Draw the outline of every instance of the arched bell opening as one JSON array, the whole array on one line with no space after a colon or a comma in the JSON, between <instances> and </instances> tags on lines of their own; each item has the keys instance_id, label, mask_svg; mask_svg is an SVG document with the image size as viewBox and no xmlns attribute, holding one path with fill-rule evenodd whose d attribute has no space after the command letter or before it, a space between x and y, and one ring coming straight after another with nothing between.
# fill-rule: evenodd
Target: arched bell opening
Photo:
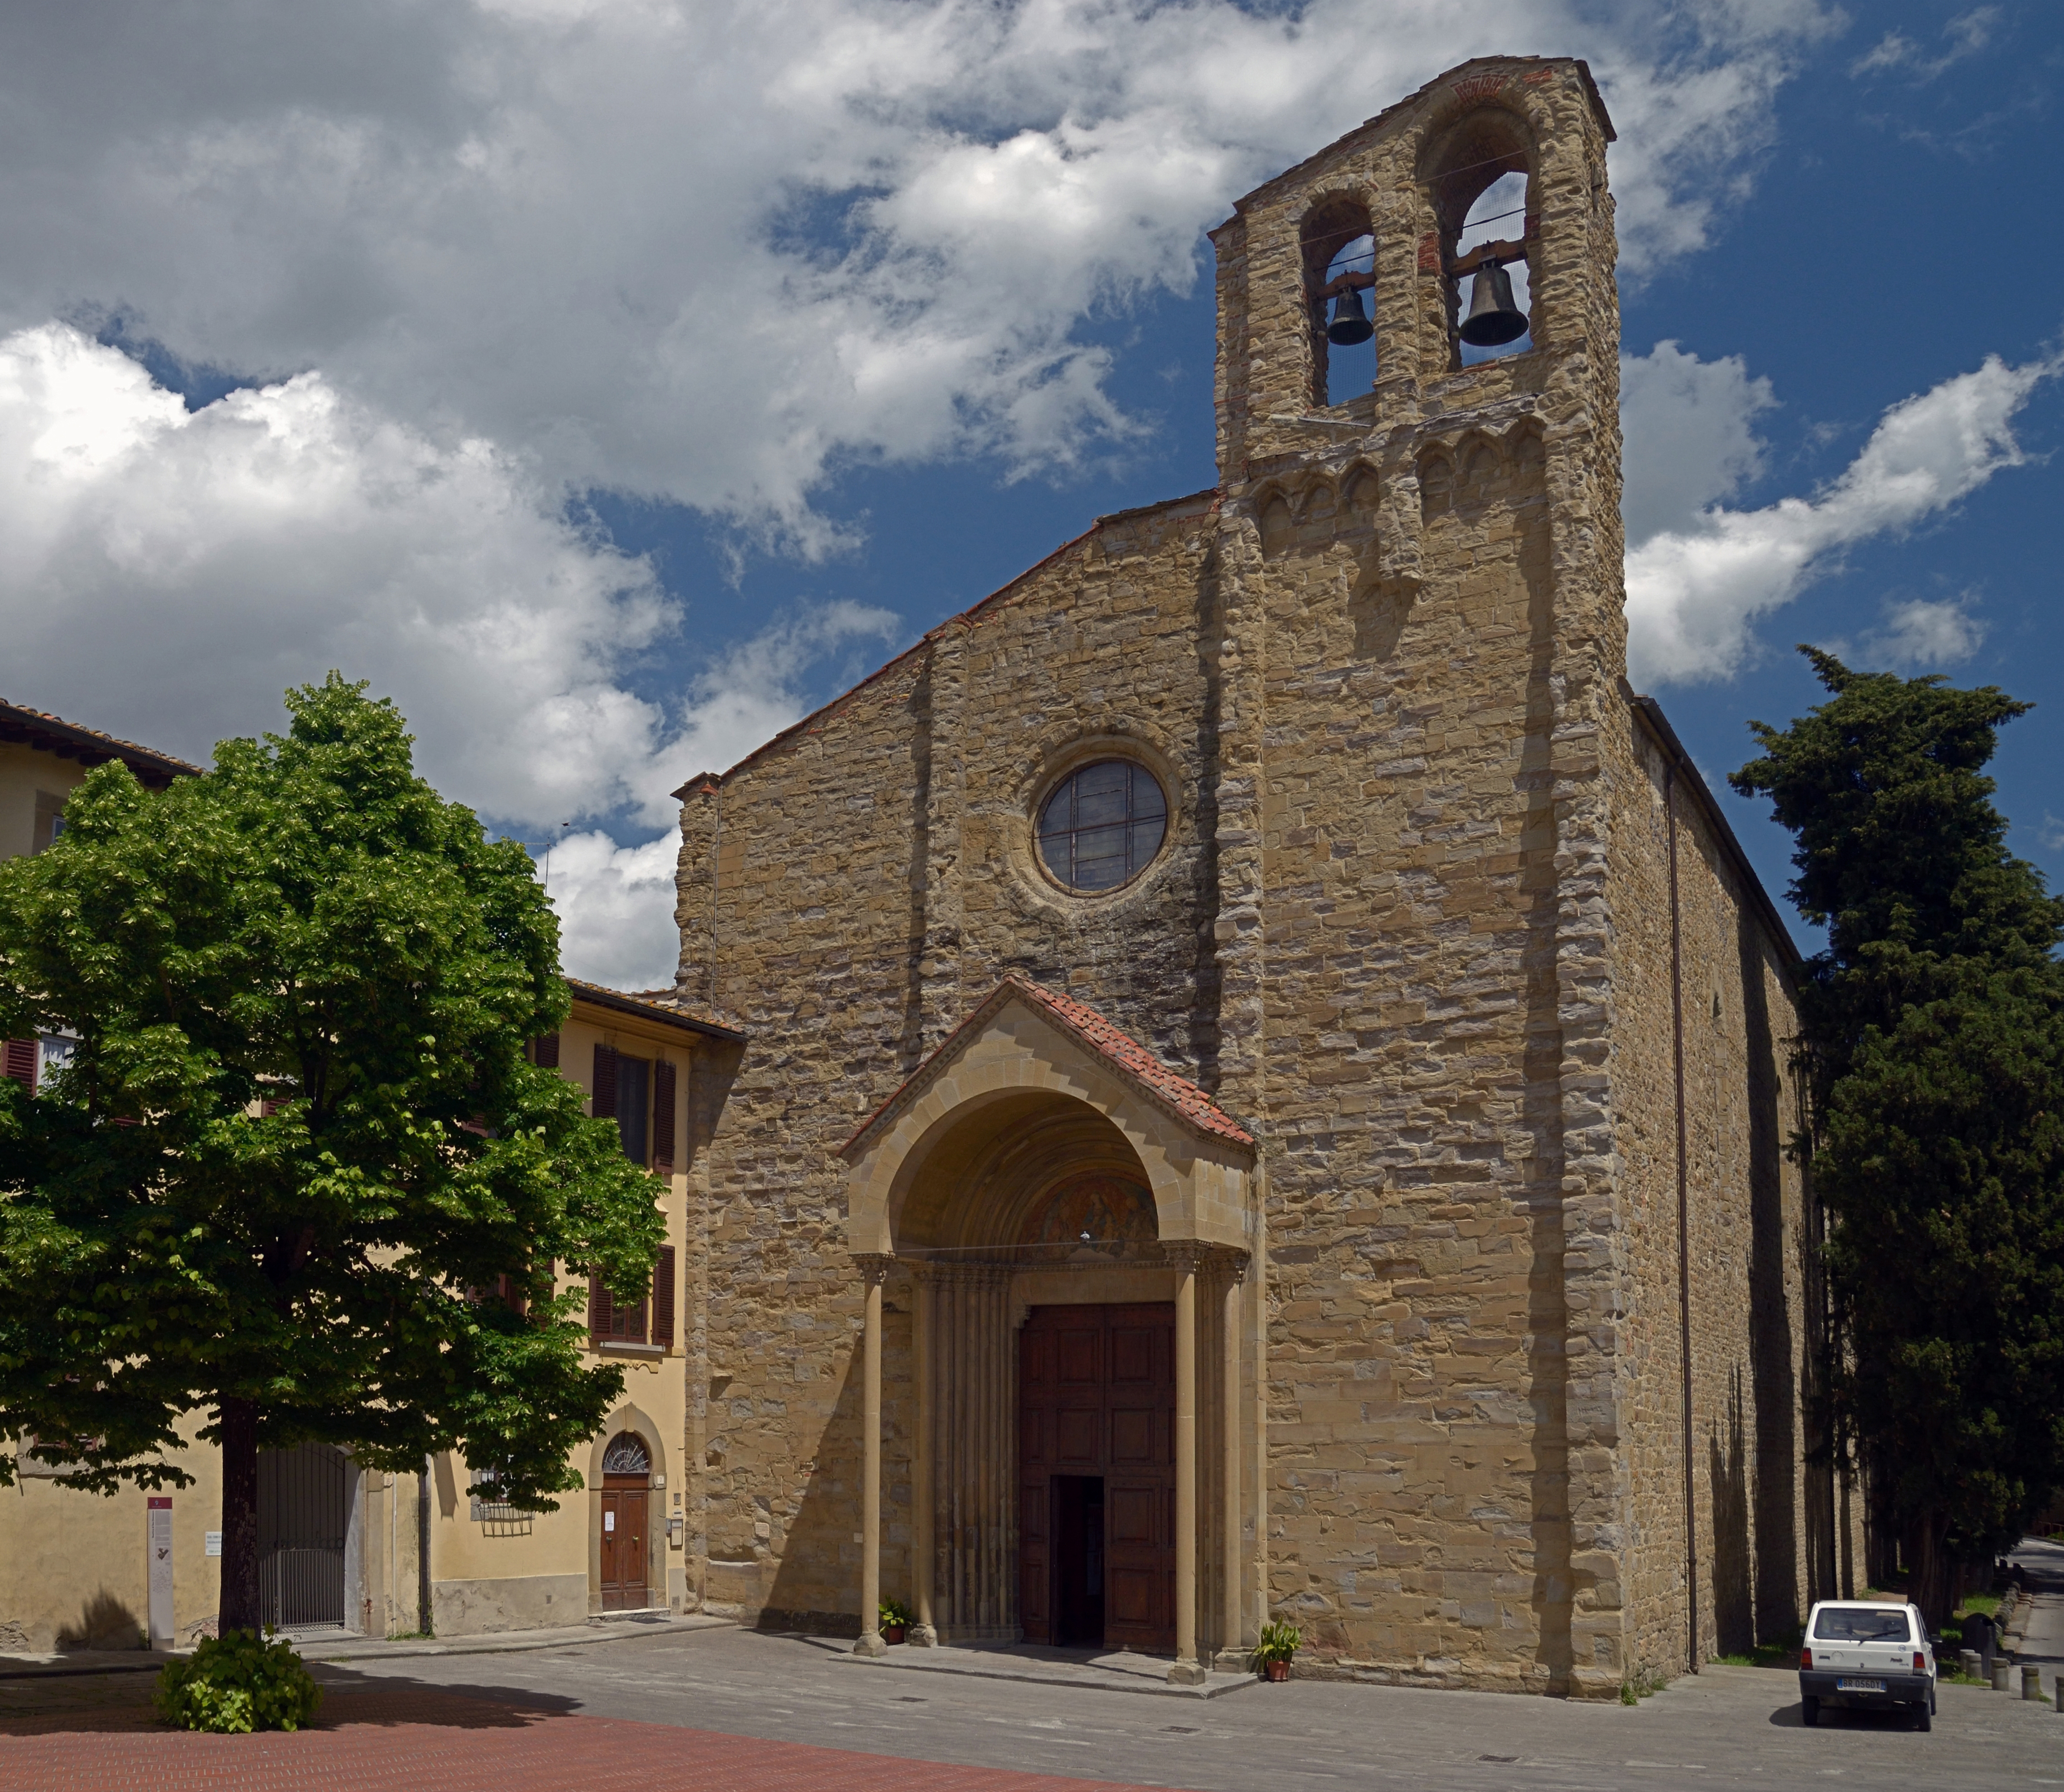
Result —
<instances>
[{"instance_id":1,"label":"arched bell opening","mask_svg":"<svg viewBox=\"0 0 2064 1792\"><path fill-rule=\"evenodd\" d=\"M1457 325L1457 351L1463 367L1528 351L1532 348L1530 262L1523 256L1506 264L1491 264L1458 284L1462 297ZM1528 214L1528 180L1522 173L1502 173L1469 208L1458 240L1456 260L1465 262L1473 252L1498 242L1523 240ZM1474 341L1465 332L1474 330L1494 338L1517 326L1520 333L1502 341Z\"/></svg>"},{"instance_id":2,"label":"arched bell opening","mask_svg":"<svg viewBox=\"0 0 2064 1792\"><path fill-rule=\"evenodd\" d=\"M1305 216L1300 230L1312 357L1312 402L1321 408L1343 404L1373 388L1377 360L1374 334L1374 243L1370 213L1365 203L1350 196L1321 199Z\"/></svg>"},{"instance_id":3,"label":"arched bell opening","mask_svg":"<svg viewBox=\"0 0 2064 1792\"><path fill-rule=\"evenodd\" d=\"M1522 118L1500 106L1489 105L1469 113L1432 137L1420 157L1420 180L1431 210L1439 254L1449 367L1454 369L1526 351L1533 346L1531 256L1539 236L1532 211L1531 184L1538 159L1531 132Z\"/></svg>"},{"instance_id":4,"label":"arched bell opening","mask_svg":"<svg viewBox=\"0 0 2064 1792\"><path fill-rule=\"evenodd\" d=\"M982 1256L1001 1252L1026 1263L1065 1259L1081 1251L1135 1254L1157 1242L1161 1231L1148 1172L1123 1129L1088 1102L1046 1090L1016 1092L975 1104L948 1119L923 1152L891 1217L896 1253Z\"/></svg>"}]
</instances>

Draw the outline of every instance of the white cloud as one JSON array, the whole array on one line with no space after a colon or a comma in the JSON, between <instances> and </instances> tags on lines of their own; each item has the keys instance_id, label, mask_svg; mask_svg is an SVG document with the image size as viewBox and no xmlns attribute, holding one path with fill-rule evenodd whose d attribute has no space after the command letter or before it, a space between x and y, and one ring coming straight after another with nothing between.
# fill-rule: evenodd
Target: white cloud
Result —
<instances>
[{"instance_id":1,"label":"white cloud","mask_svg":"<svg viewBox=\"0 0 2064 1792\"><path fill-rule=\"evenodd\" d=\"M2012 367L1993 356L1979 367L1889 408L1849 468L1812 498L1790 498L1749 512L1710 507L1689 524L1658 533L1628 553L1626 569L1631 676L1638 685L1728 676L1748 661L1755 648L1750 627L1756 618L1789 601L1810 579L1837 563L1841 549L1872 537L1902 532L1946 510L2023 456L2012 432L2013 418L2038 383L2060 370L2054 359Z\"/></svg>"},{"instance_id":2,"label":"white cloud","mask_svg":"<svg viewBox=\"0 0 2064 1792\"><path fill-rule=\"evenodd\" d=\"M1763 446L1752 427L1759 414L1776 404L1768 378L1748 377L1742 357L1731 355L1707 363L1665 340L1644 357L1623 357L1620 367L1624 478L1623 516L1627 543L1635 547L1658 533L1691 525L1708 506L1729 497L1764 470Z\"/></svg>"},{"instance_id":3,"label":"white cloud","mask_svg":"<svg viewBox=\"0 0 2064 1792\"><path fill-rule=\"evenodd\" d=\"M318 368L330 386L414 430L489 440L524 455L542 481L677 498L812 551L827 544L810 496L841 460L996 451L1022 469L1076 462L1130 434L1103 388L1108 361L1074 333L1085 316L1195 279L1203 228L1239 194L1452 64L1521 42L1590 55L1615 114L1619 231L1630 273L1699 245L1772 133L1772 99L1800 52L1839 18L1824 6L1526 0L1493 13L1419 0L1308 0L1292 12L1207 0L1115 6L1099 0L461 0L326 8L260 0L233 9L46 9L14 33L0 79L2 329L99 307L191 361L278 374Z\"/></svg>"},{"instance_id":4,"label":"white cloud","mask_svg":"<svg viewBox=\"0 0 2064 1792\"><path fill-rule=\"evenodd\" d=\"M1945 667L1968 660L1977 652L1990 629L1988 622L1972 613L1975 595L1967 592L1952 599L1937 600L1914 599L1889 602L1885 607L1885 627L1865 637L1860 648L1866 661L1919 669Z\"/></svg>"},{"instance_id":5,"label":"white cloud","mask_svg":"<svg viewBox=\"0 0 2064 1792\"><path fill-rule=\"evenodd\" d=\"M674 922L675 879L680 839L673 832L642 846L620 847L604 833L572 833L551 848L549 866L541 866L548 893L562 918L561 959L568 974L609 987L629 990L665 987L673 984L679 943Z\"/></svg>"},{"instance_id":6,"label":"white cloud","mask_svg":"<svg viewBox=\"0 0 2064 1792\"><path fill-rule=\"evenodd\" d=\"M805 555L840 545L816 500L838 466L993 453L1019 473L1082 462L1135 439L1082 324L1195 281L1207 228L1238 195L1456 63L1523 42L1590 56L1620 132L1612 163L1624 268L1632 276L1703 244L1772 135L1774 98L1803 50L1840 21L1819 1L1523 0L1494 15L1423 0L1307 0L1293 11L1191 0L387 0L336 8L256 0L235 9L41 8L10 25L0 104L0 623L35 687L10 692L191 755L276 717L280 688L337 664L397 698L417 728L425 769L455 797L538 832L619 809L657 827L682 777L732 761L800 714L824 656L893 640L896 619L855 606L802 607L664 702L639 693L644 656L695 619L583 521L570 495L595 489L680 501ZM589 837L566 873L570 964L635 981L660 975L659 849ZM1707 407L1659 506L1722 500L1753 463L1723 423L1758 385L1718 362L1690 379ZM240 370L255 385L191 414L137 368L54 319L111 320L191 365Z\"/></svg>"},{"instance_id":7,"label":"white cloud","mask_svg":"<svg viewBox=\"0 0 2064 1792\"><path fill-rule=\"evenodd\" d=\"M808 607L735 650L672 707L643 700L626 687L635 660L682 622L643 559L623 555L570 517L528 463L475 438L434 438L380 416L312 373L189 412L132 361L63 325L0 338L0 619L14 671L10 695L200 759L219 736L273 724L284 688L338 667L397 699L417 735L419 761L439 786L492 816L543 826L627 805L654 825L670 817L667 792L692 770L728 763L802 712L798 681L811 663L851 640L893 638L896 618L853 604Z\"/></svg>"},{"instance_id":8,"label":"white cloud","mask_svg":"<svg viewBox=\"0 0 2064 1792\"><path fill-rule=\"evenodd\" d=\"M1988 47L2002 18L2001 6L1985 4L1951 18L1942 29L1949 45L1941 54L1931 57L1911 39L1896 30L1888 32L1878 43L1851 67L1852 77L1906 71L1918 85L1931 81L1953 66Z\"/></svg>"}]
</instances>

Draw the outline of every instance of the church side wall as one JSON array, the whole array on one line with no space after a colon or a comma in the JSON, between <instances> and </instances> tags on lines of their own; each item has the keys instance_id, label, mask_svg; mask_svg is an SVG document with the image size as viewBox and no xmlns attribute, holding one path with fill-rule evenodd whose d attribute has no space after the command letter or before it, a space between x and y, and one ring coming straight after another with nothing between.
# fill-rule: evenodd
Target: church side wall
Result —
<instances>
[{"instance_id":1,"label":"church side wall","mask_svg":"<svg viewBox=\"0 0 2064 1792\"><path fill-rule=\"evenodd\" d=\"M1214 517L1208 498L1111 519L792 735L684 802L681 898L686 988L741 1022L751 1041L737 1063L700 1092L712 1130L697 1172L709 1215L701 1297L709 1386L693 1499L706 1537L707 1605L751 1620L854 1629L859 1581L860 1285L845 1246L845 1166L835 1151L1009 969L1080 997L1184 1072L1211 1086L1215 1018L1209 980L1213 745L1199 624L1210 603ZM1123 891L1089 900L1062 896L1037 869L1030 817L1043 789L1074 765L1120 743L1158 771L1172 801L1169 843L1152 869ZM909 1599L913 1406L910 1285L898 1276L885 1290L883 1594Z\"/></svg>"},{"instance_id":2,"label":"church side wall","mask_svg":"<svg viewBox=\"0 0 2064 1792\"><path fill-rule=\"evenodd\" d=\"M1814 1567L1830 1536L1828 1471L1809 1467L1802 1398L1811 1370L1808 1238L1800 1172L1784 1154L1797 1115L1788 1051L1797 1024L1784 959L1713 834L1680 769L1671 805L1663 753L1631 718L1618 747L1614 909L1619 919L1616 1065L1619 1153L1633 1249L1627 1319L1633 1370L1626 1436L1633 1479L1627 1556L1632 1674L1671 1677L1688 1666L1690 1563L1686 1540L1683 1392L1667 813L1676 813L1688 1194L1692 1447L1700 1659L1787 1637L1824 1584Z\"/></svg>"}]
</instances>

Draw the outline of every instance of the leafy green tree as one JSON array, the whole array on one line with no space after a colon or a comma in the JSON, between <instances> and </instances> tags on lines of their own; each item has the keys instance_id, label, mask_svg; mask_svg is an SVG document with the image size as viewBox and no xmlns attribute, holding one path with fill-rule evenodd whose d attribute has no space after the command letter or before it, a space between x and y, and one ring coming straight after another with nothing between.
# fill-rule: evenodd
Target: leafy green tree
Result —
<instances>
[{"instance_id":1,"label":"leafy green tree","mask_svg":"<svg viewBox=\"0 0 2064 1792\"><path fill-rule=\"evenodd\" d=\"M1792 899L1828 942L1806 966L1800 1011L1813 1125L1800 1147L1828 1217L1828 1278L1841 1342L1830 1382L1840 1427L1862 1456L1873 1507L1900 1537L1912 1596L1934 1622L1949 1614L1958 1560L1989 1556L2018 1533L2064 1477L2064 975L2056 958L2064 910L2033 867L2009 854L1986 765L2000 726L2029 708L1995 688L1951 689L1941 679L1854 672L1829 653L1804 648L1832 698L1783 731L1752 724L1764 752L1730 780L1742 794L1766 793L1796 841Z\"/></svg>"},{"instance_id":2,"label":"leafy green tree","mask_svg":"<svg viewBox=\"0 0 2064 1792\"><path fill-rule=\"evenodd\" d=\"M583 1116L579 1089L527 1059L526 1042L561 1025L569 1003L557 967L557 923L519 844L486 842L474 817L416 777L402 717L337 676L288 694L287 735L221 743L213 771L150 794L117 762L95 769L68 802L64 833L46 852L0 865L0 1028L8 1036L69 1031L77 1046L35 1094L0 1083L0 1430L34 1438L31 1452L81 1489L187 1484L170 1460L188 1414L223 1453L223 1629L258 1625L257 1452L320 1440L381 1470L421 1470L427 1454L460 1449L505 1500L538 1510L580 1483L566 1455L601 1425L623 1385L620 1369L582 1366L578 1293L558 1293L554 1267L599 1273L633 1298L648 1284L663 1226L652 1179L623 1156L613 1125Z\"/></svg>"}]
</instances>

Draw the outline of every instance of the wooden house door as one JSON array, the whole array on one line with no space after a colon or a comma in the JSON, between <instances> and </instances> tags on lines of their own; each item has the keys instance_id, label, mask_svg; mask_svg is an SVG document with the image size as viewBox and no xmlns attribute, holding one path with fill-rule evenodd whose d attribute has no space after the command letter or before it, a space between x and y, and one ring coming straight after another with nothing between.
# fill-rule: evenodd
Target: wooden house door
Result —
<instances>
[{"instance_id":1,"label":"wooden house door","mask_svg":"<svg viewBox=\"0 0 2064 1792\"><path fill-rule=\"evenodd\" d=\"M646 1477L606 1475L602 1497L601 1591L603 1611L643 1610L649 1604L647 1584L647 1510L649 1497Z\"/></svg>"}]
</instances>

